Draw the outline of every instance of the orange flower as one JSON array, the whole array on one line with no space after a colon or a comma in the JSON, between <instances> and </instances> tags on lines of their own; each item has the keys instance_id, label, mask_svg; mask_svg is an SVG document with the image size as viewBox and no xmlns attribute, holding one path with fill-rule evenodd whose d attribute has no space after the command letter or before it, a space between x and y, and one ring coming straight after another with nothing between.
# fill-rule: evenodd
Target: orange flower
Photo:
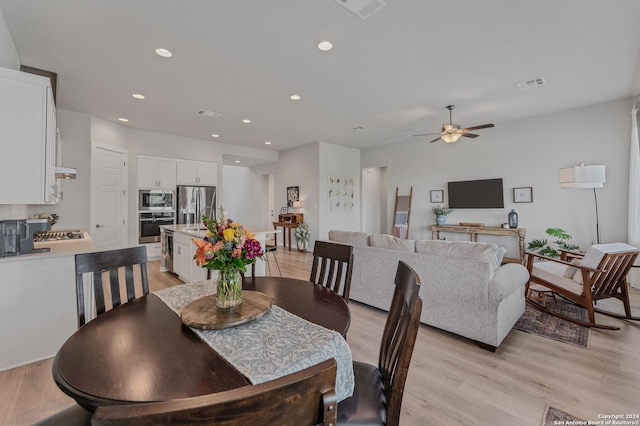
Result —
<instances>
[{"instance_id":1,"label":"orange flower","mask_svg":"<svg viewBox=\"0 0 640 426\"><path fill-rule=\"evenodd\" d=\"M205 265L209 262L206 257L207 254L211 255L213 251L213 246L209 243L203 240L199 239L193 239L193 241L198 248L197 248L195 256L197 266L201 266Z\"/></svg>"}]
</instances>

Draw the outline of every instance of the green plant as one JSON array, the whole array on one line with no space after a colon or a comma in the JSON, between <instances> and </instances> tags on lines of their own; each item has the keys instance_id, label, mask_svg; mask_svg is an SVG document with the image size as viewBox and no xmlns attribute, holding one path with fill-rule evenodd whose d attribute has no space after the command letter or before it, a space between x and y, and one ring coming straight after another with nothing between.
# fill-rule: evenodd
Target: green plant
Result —
<instances>
[{"instance_id":1,"label":"green plant","mask_svg":"<svg viewBox=\"0 0 640 426\"><path fill-rule=\"evenodd\" d=\"M432 213L436 216L446 216L452 212L454 211L447 206L432 206Z\"/></svg>"},{"instance_id":2,"label":"green plant","mask_svg":"<svg viewBox=\"0 0 640 426\"><path fill-rule=\"evenodd\" d=\"M573 238L565 230L558 228L549 228L544 232L550 236L558 239L552 243L557 245L557 249L550 246L547 239L535 239L528 244L528 249L542 255L553 258L556 258L560 256L558 249L569 251L575 251L581 248L577 245L567 243L567 241Z\"/></svg>"},{"instance_id":3,"label":"green plant","mask_svg":"<svg viewBox=\"0 0 640 426\"><path fill-rule=\"evenodd\" d=\"M295 235L297 241L306 242L307 242L310 236L310 231L308 223L303 222L296 228Z\"/></svg>"}]
</instances>

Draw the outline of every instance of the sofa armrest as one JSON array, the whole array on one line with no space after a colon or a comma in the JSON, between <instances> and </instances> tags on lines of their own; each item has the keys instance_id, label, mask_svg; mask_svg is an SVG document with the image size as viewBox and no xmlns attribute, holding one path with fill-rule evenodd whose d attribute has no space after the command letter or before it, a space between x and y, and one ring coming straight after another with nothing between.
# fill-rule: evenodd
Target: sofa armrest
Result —
<instances>
[{"instance_id":1,"label":"sofa armrest","mask_svg":"<svg viewBox=\"0 0 640 426\"><path fill-rule=\"evenodd\" d=\"M520 291L524 292L525 285L529 279L529 272L524 266L514 263L509 263L498 268L489 282L488 286L489 300L494 303L499 303L509 295L515 291Z\"/></svg>"}]
</instances>

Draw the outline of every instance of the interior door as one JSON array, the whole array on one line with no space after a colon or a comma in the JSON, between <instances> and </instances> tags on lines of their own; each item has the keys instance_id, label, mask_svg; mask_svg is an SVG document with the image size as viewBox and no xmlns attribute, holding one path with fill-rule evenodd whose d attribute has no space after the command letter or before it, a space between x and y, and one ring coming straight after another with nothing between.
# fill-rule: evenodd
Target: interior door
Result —
<instances>
[{"instance_id":1,"label":"interior door","mask_svg":"<svg viewBox=\"0 0 640 426\"><path fill-rule=\"evenodd\" d=\"M91 205L92 205L90 234L98 250L118 249L126 247L127 241L125 220L127 209L127 203L126 188L127 184L126 161L129 153L125 150L100 146L92 146L92 160Z\"/></svg>"},{"instance_id":2,"label":"interior door","mask_svg":"<svg viewBox=\"0 0 640 426\"><path fill-rule=\"evenodd\" d=\"M272 222L276 221L274 213L274 199L275 195L274 186L274 174L264 174L262 177L262 214L261 226L270 229L272 226Z\"/></svg>"}]
</instances>

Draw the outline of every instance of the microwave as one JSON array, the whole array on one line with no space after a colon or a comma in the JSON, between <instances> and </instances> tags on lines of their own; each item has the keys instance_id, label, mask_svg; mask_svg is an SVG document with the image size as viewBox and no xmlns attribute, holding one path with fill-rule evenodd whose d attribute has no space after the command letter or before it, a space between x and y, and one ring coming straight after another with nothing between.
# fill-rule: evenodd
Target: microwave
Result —
<instances>
[{"instance_id":1,"label":"microwave","mask_svg":"<svg viewBox=\"0 0 640 426\"><path fill-rule=\"evenodd\" d=\"M161 190L139 190L139 205L138 207L140 211L175 211L175 195L173 191Z\"/></svg>"}]
</instances>

